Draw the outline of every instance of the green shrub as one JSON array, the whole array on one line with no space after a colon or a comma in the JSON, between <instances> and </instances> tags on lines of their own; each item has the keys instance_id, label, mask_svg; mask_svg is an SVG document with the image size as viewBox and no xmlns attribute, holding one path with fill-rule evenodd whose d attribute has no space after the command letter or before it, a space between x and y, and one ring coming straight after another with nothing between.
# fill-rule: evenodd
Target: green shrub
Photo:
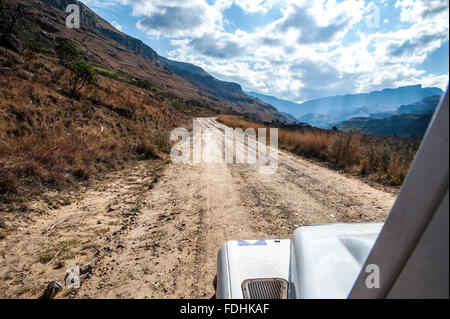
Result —
<instances>
[{"instance_id":1,"label":"green shrub","mask_svg":"<svg viewBox=\"0 0 450 319\"><path fill-rule=\"evenodd\" d=\"M72 75L70 78L68 86L68 93L71 98L84 87L88 85L97 83L98 80L95 69L83 58L80 52L76 46L70 41L66 40L59 44L56 49L58 56L60 60L60 63L72 71Z\"/></svg>"},{"instance_id":2,"label":"green shrub","mask_svg":"<svg viewBox=\"0 0 450 319\"><path fill-rule=\"evenodd\" d=\"M46 264L53 260L55 256L51 254L44 254L39 257L40 262L44 264Z\"/></svg>"}]
</instances>

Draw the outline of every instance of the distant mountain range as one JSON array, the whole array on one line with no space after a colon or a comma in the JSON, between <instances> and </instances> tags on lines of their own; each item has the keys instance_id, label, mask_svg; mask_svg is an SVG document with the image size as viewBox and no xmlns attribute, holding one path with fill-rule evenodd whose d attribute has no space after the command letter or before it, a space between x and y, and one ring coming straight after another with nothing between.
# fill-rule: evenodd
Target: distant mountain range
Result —
<instances>
[{"instance_id":1,"label":"distant mountain range","mask_svg":"<svg viewBox=\"0 0 450 319\"><path fill-rule=\"evenodd\" d=\"M406 114L414 114L418 115L423 114L427 114L431 115L434 113L437 106L440 100L441 95L434 95L436 96L431 96L424 99L418 102L411 104L407 105L403 105L394 111L370 114L369 118L385 118L390 116Z\"/></svg>"},{"instance_id":2,"label":"distant mountain range","mask_svg":"<svg viewBox=\"0 0 450 319\"><path fill-rule=\"evenodd\" d=\"M357 129L358 132L364 134L378 136L393 136L406 138L421 139L424 135L431 119L433 115L403 114L401 115L396 115L380 119L364 117L357 117L349 119L342 124L343 127L351 127Z\"/></svg>"},{"instance_id":3,"label":"distant mountain range","mask_svg":"<svg viewBox=\"0 0 450 319\"><path fill-rule=\"evenodd\" d=\"M424 99L415 103L401 106L393 112L384 112L372 114L368 117L353 117L338 124L337 129L344 130L355 129L359 132L364 134L380 136L392 136L421 139L425 133L431 119L439 103L441 96L435 95Z\"/></svg>"},{"instance_id":4,"label":"distant mountain range","mask_svg":"<svg viewBox=\"0 0 450 319\"><path fill-rule=\"evenodd\" d=\"M327 128L335 124L352 117L365 117L375 113L394 111L398 106L414 103L430 96L442 95L443 91L439 88L424 88L419 83L418 85L406 86L367 93L341 95L311 100L301 103L296 103L285 100L281 100L275 97L252 92L246 93L274 106L281 112L285 112L293 115L298 121L307 123L315 127Z\"/></svg>"},{"instance_id":5,"label":"distant mountain range","mask_svg":"<svg viewBox=\"0 0 450 319\"><path fill-rule=\"evenodd\" d=\"M174 61L160 56L151 48L142 42L116 29L80 1L81 29L69 29L64 25L67 15L65 11L68 4L75 2L71 0L2 0L0 3L21 3L23 7L23 20L27 28L26 32L19 32L21 42L38 49L47 54L55 54L55 47L61 40L68 39L74 42L86 58L93 64L116 70L120 70L140 79L150 80L165 90L184 98L197 100L207 103L223 113L234 113L247 114L256 119L266 121L278 120L284 122L290 122L286 117L269 104L262 101L246 95L239 84L221 81L215 78L199 67L192 64ZM2 28L4 23L0 23L0 32L5 32Z\"/></svg>"},{"instance_id":6,"label":"distant mountain range","mask_svg":"<svg viewBox=\"0 0 450 319\"><path fill-rule=\"evenodd\" d=\"M345 110L331 110L327 113L309 113L298 118L297 120L301 122L307 123L313 126L323 128L329 128L342 121L352 117L365 117L378 112L385 109L385 107L367 106L362 106L357 108Z\"/></svg>"},{"instance_id":7,"label":"distant mountain range","mask_svg":"<svg viewBox=\"0 0 450 319\"><path fill-rule=\"evenodd\" d=\"M438 88L424 88L420 84L404 87L383 89L382 91L374 91L369 93L355 94L350 94L339 96L334 96L320 99L312 100L302 103L299 111L294 116L299 117L308 113L326 113L331 111L335 112L340 111L347 111L351 109L357 109L363 107L371 107L379 109L382 111L384 109L393 109L401 105L410 104L429 96L438 95L442 95L443 91Z\"/></svg>"}]
</instances>

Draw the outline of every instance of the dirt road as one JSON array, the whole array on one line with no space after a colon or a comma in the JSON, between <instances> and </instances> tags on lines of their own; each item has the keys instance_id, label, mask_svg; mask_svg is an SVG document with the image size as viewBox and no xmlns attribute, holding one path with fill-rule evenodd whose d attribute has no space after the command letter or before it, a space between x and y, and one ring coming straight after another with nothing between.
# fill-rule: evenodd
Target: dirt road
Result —
<instances>
[{"instance_id":1,"label":"dirt road","mask_svg":"<svg viewBox=\"0 0 450 319\"><path fill-rule=\"evenodd\" d=\"M17 212L3 212L3 223L8 231L7 237L0 241L0 298L35 298L41 293L47 282L64 278L65 268L68 264L93 265L93 272L82 276L81 289L64 291L58 296L64 298L206 298L213 296L212 283L216 269L216 257L220 246L230 239L250 239L289 238L294 229L303 225L345 222L384 222L396 195L379 187L373 187L356 178L350 177L294 155L279 151L277 173L263 176L253 164L169 164L162 176L156 176L160 163L143 163L109 176L107 180L97 182L81 194L72 196L53 207L43 202L34 203L28 212L17 218ZM224 126L212 119L200 119L202 128L216 128L219 135L224 134ZM221 145L208 144L217 151ZM217 136L212 141L219 141L222 136Z\"/></svg>"}]
</instances>

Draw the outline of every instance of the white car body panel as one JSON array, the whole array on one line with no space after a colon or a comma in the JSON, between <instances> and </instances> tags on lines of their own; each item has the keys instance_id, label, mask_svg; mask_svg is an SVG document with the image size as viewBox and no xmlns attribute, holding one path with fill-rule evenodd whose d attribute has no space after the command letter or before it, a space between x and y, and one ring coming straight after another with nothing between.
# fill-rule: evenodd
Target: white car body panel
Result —
<instances>
[{"instance_id":1,"label":"white car body panel","mask_svg":"<svg viewBox=\"0 0 450 319\"><path fill-rule=\"evenodd\" d=\"M274 278L283 279L289 282L289 297L302 299L323 298L346 298L350 291L382 227L382 224L335 224L320 226L309 226L300 228L295 231L292 240L229 241L220 250L218 258L217 299L243 299L242 284L247 279L267 279Z\"/></svg>"},{"instance_id":2,"label":"white car body panel","mask_svg":"<svg viewBox=\"0 0 450 319\"><path fill-rule=\"evenodd\" d=\"M295 231L292 240L290 298L307 299L340 299L347 298L360 272L362 267L374 244L382 228L382 224L334 224L330 225L302 227Z\"/></svg>"},{"instance_id":3,"label":"white car body panel","mask_svg":"<svg viewBox=\"0 0 450 319\"><path fill-rule=\"evenodd\" d=\"M251 279L274 278L289 280L290 241L291 240L261 240L259 241L232 241L228 242L221 248L218 258L218 265L217 292L216 297L219 299L243 299L242 284L245 280Z\"/></svg>"}]
</instances>

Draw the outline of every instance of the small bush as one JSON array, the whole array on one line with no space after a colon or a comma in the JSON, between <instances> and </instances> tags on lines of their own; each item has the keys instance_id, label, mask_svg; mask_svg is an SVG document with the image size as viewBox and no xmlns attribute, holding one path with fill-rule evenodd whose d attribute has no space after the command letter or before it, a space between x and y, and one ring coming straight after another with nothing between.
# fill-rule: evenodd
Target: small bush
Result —
<instances>
[{"instance_id":1,"label":"small bush","mask_svg":"<svg viewBox=\"0 0 450 319\"><path fill-rule=\"evenodd\" d=\"M16 194L18 191L18 184L17 177L12 173L6 169L1 169L0 167L0 194Z\"/></svg>"},{"instance_id":2,"label":"small bush","mask_svg":"<svg viewBox=\"0 0 450 319\"><path fill-rule=\"evenodd\" d=\"M75 63L81 60L84 60L80 52L73 42L69 40L64 40L56 47L56 51L61 64L67 68L71 68L73 63Z\"/></svg>"},{"instance_id":3,"label":"small bush","mask_svg":"<svg viewBox=\"0 0 450 319\"><path fill-rule=\"evenodd\" d=\"M140 157L142 160L155 159L159 159L160 157L158 154L157 148L152 144L148 141L143 140L139 142L136 147L136 152Z\"/></svg>"},{"instance_id":4,"label":"small bush","mask_svg":"<svg viewBox=\"0 0 450 319\"><path fill-rule=\"evenodd\" d=\"M158 150L166 154L170 152L171 145L172 145L170 141L170 135L168 131L164 130L158 130L150 136L150 143L154 145Z\"/></svg>"},{"instance_id":5,"label":"small bush","mask_svg":"<svg viewBox=\"0 0 450 319\"><path fill-rule=\"evenodd\" d=\"M88 181L91 175L91 170L86 167L80 167L82 168L75 169L72 173L73 176L79 181Z\"/></svg>"},{"instance_id":6,"label":"small bush","mask_svg":"<svg viewBox=\"0 0 450 319\"><path fill-rule=\"evenodd\" d=\"M331 144L329 145L328 152L328 157L331 162L335 165L340 168L352 167L352 166L360 164L361 160L360 153L361 147L360 140L360 136L355 134L352 130L351 132L339 133L335 134Z\"/></svg>"},{"instance_id":7,"label":"small bush","mask_svg":"<svg viewBox=\"0 0 450 319\"><path fill-rule=\"evenodd\" d=\"M77 93L84 87L88 85L97 83L98 79L97 78L95 69L86 61L85 61L77 47L70 41L66 40L59 44L56 49L61 64L67 68L72 71L67 90L70 97L72 97Z\"/></svg>"},{"instance_id":8,"label":"small bush","mask_svg":"<svg viewBox=\"0 0 450 319\"><path fill-rule=\"evenodd\" d=\"M53 260L55 256L52 254L44 254L40 256L39 259L41 263L46 264Z\"/></svg>"}]
</instances>

